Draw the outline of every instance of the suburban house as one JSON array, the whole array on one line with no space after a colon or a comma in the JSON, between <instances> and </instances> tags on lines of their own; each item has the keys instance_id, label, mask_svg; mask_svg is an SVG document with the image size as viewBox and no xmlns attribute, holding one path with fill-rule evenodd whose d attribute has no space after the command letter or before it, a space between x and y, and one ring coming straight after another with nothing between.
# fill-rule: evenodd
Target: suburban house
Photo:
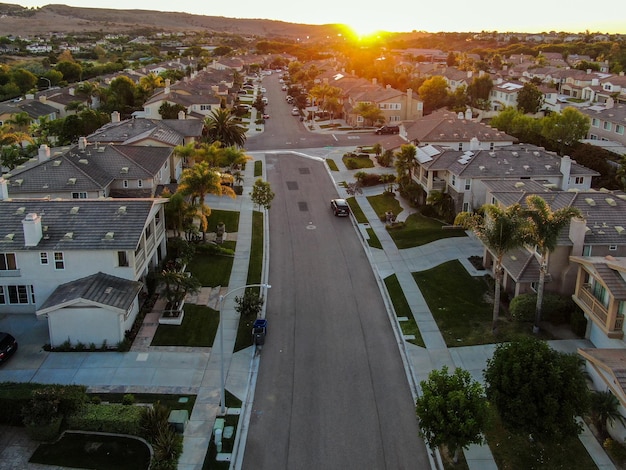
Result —
<instances>
[{"instance_id":1,"label":"suburban house","mask_svg":"<svg viewBox=\"0 0 626 470\"><path fill-rule=\"evenodd\" d=\"M586 108L578 109L590 118L590 127L586 138L592 141L602 141L608 143L616 143L620 147L626 147L626 136L625 132L626 122L626 104L616 104L611 97L604 105L597 105Z\"/></svg>"},{"instance_id":2,"label":"suburban house","mask_svg":"<svg viewBox=\"0 0 626 470\"><path fill-rule=\"evenodd\" d=\"M166 254L166 236L164 210L165 199L88 199L82 200L8 199L8 194L0 192L0 313L48 316L51 346L58 346L65 342L102 345L115 345L124 339L124 332L130 328L139 310L139 297L149 273L155 270Z\"/></svg>"},{"instance_id":3,"label":"suburban house","mask_svg":"<svg viewBox=\"0 0 626 470\"><path fill-rule=\"evenodd\" d=\"M18 114L26 112L33 122L38 122L46 119L53 120L57 118L57 110L53 107L32 99L27 98L16 102L4 103L0 103L0 125L4 124L5 122L14 118Z\"/></svg>"},{"instance_id":4,"label":"suburban house","mask_svg":"<svg viewBox=\"0 0 626 470\"><path fill-rule=\"evenodd\" d=\"M517 107L517 96L519 91L523 88L523 84L519 82L507 81L498 78L495 82L493 87L490 93L489 100L491 104L491 109L494 111L500 111L507 107Z\"/></svg>"},{"instance_id":5,"label":"suburban house","mask_svg":"<svg viewBox=\"0 0 626 470\"><path fill-rule=\"evenodd\" d=\"M76 114L76 109L68 109L68 106L78 103L87 108L92 107L97 108L98 104L96 98L85 94L77 93L75 87L65 87L65 88L46 90L38 93L35 97L39 102L48 106L56 110L57 114L54 118L64 118L69 115Z\"/></svg>"},{"instance_id":6,"label":"suburban house","mask_svg":"<svg viewBox=\"0 0 626 470\"><path fill-rule=\"evenodd\" d=\"M106 197L154 197L157 187L177 180L182 172L182 161L174 155L172 147L141 146L135 145L90 145L83 137L77 146L51 154L51 150L45 145L40 146L37 159L4 175L3 184L11 198L35 198L90 199Z\"/></svg>"},{"instance_id":7,"label":"suburban house","mask_svg":"<svg viewBox=\"0 0 626 470\"><path fill-rule=\"evenodd\" d=\"M550 188L587 190L591 187L592 177L599 174L578 164L567 156L562 158L552 152L529 144L518 144L506 146L496 146L492 149L484 149L482 143L474 137L466 150L455 150L433 145L418 147L416 156L417 164L412 179L424 189L424 201L432 191L447 193L452 199L455 212L475 210L487 202L488 186L484 183L496 180L513 181L535 180Z\"/></svg>"}]
</instances>

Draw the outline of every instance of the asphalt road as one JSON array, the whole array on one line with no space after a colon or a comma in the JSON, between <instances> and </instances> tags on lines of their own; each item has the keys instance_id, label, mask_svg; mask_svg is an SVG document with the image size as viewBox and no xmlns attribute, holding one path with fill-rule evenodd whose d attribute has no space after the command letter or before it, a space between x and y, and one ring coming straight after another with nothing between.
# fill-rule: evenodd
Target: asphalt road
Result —
<instances>
[{"instance_id":1,"label":"asphalt road","mask_svg":"<svg viewBox=\"0 0 626 470\"><path fill-rule=\"evenodd\" d=\"M270 291L267 301L268 337L263 348L243 463L243 469L360 469L429 469L425 446L418 436L418 426L407 378L384 304L370 265L350 218L336 218L330 211L329 201L337 192L322 162L286 154L266 156L268 180L276 195L269 213L270 233Z\"/></svg>"}]
</instances>

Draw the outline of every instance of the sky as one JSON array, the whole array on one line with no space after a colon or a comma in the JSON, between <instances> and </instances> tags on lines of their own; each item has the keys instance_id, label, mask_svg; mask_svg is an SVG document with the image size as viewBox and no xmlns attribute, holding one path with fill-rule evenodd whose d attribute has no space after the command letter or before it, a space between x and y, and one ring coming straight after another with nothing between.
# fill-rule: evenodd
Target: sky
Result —
<instances>
[{"instance_id":1,"label":"sky","mask_svg":"<svg viewBox=\"0 0 626 470\"><path fill-rule=\"evenodd\" d=\"M589 0L552 1L538 0L511 1L501 0L432 0L426 3L415 0L372 1L367 4L362 0L317 0L311 1L295 0L245 0L241 1L223 0L194 0L186 2L178 2L171 0L63 0L56 2L43 2L35 0L5 1L27 7L37 7L53 3L82 7L173 11L212 16L221 16L233 18L253 18L278 20L292 23L315 24L343 23L352 27L357 33L366 34L379 30L393 32L427 31L432 32L473 32L488 31L536 33L554 31L576 32L626 33L626 14L621 0L604 0L600 8L594 8Z\"/></svg>"}]
</instances>

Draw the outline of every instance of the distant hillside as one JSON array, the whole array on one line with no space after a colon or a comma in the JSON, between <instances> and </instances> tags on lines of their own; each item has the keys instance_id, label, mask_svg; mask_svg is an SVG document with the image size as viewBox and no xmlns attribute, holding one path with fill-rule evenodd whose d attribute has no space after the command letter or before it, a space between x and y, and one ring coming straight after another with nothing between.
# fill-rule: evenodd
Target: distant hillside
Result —
<instances>
[{"instance_id":1,"label":"distant hillside","mask_svg":"<svg viewBox=\"0 0 626 470\"><path fill-rule=\"evenodd\" d=\"M259 19L243 19L143 10L124 10L72 7L64 5L47 5L37 9L29 9L19 5L0 3L0 35L30 36L54 33L72 33L102 31L109 33L120 32L133 32L138 33L142 30L173 32L195 31L216 32L226 32L241 35L252 35L270 38L275 37L291 38L306 37L324 37L329 34L335 34L338 30L337 25L306 25Z\"/></svg>"}]
</instances>

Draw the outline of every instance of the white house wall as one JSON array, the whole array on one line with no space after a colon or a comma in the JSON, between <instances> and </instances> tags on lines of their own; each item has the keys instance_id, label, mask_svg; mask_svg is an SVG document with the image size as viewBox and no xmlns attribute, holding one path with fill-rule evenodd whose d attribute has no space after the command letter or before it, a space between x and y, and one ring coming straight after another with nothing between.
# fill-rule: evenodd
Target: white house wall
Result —
<instances>
[{"instance_id":1,"label":"white house wall","mask_svg":"<svg viewBox=\"0 0 626 470\"><path fill-rule=\"evenodd\" d=\"M69 340L74 345L79 342L89 346L92 342L98 347L102 346L104 340L112 347L116 346L124 337L124 333L122 315L99 308L83 306L79 308L65 308L51 312L48 316L48 323L50 338L50 343L53 347L57 347Z\"/></svg>"}]
</instances>

